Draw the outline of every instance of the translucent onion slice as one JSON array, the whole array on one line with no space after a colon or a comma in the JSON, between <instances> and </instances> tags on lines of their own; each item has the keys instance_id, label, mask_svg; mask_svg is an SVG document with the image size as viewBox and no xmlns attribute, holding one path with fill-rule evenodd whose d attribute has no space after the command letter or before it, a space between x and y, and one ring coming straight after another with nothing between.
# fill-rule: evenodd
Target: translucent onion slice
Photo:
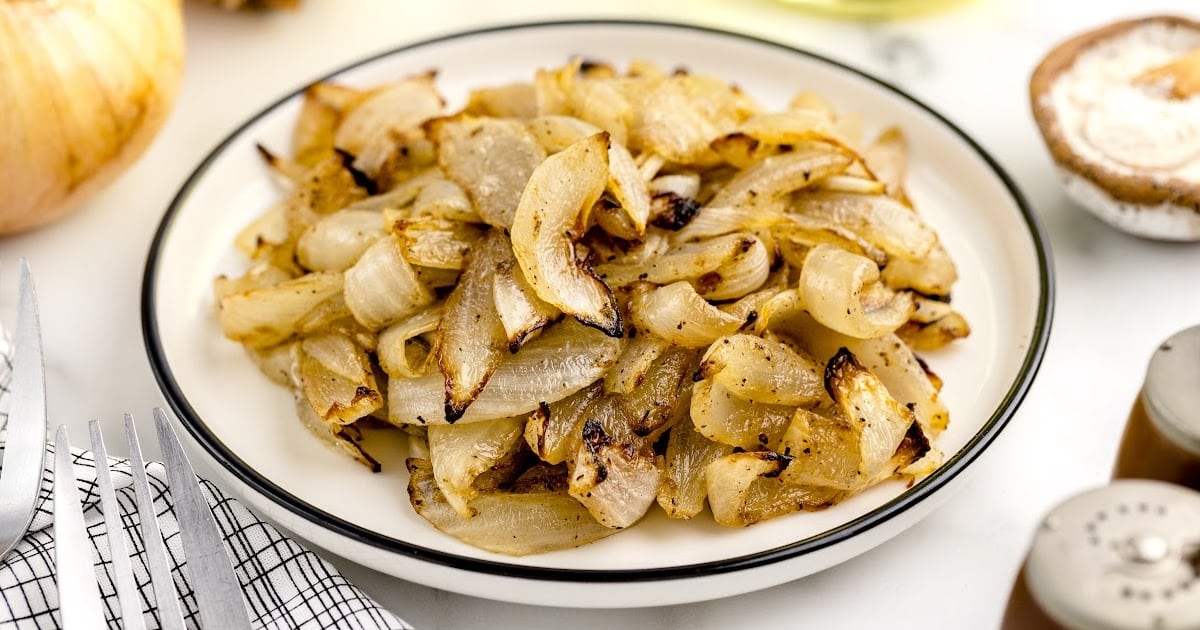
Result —
<instances>
[{"instance_id":1,"label":"translucent onion slice","mask_svg":"<svg viewBox=\"0 0 1200 630\"><path fill-rule=\"evenodd\" d=\"M806 188L824 177L841 173L849 167L853 160L846 152L832 145L821 143L812 143L798 147L790 152L766 158L748 169L741 171L725 185L707 205L714 206L731 206L754 205L759 199L768 201L787 193Z\"/></svg>"},{"instance_id":2,"label":"translucent onion slice","mask_svg":"<svg viewBox=\"0 0 1200 630\"><path fill-rule=\"evenodd\" d=\"M823 141L835 144L842 144L837 137L837 130L831 118L818 111L793 109L785 111L760 114L745 121L737 127L737 131L715 139L711 144L712 148L727 162L741 169L748 168L767 157L786 150L796 144L815 141Z\"/></svg>"},{"instance_id":3,"label":"translucent onion slice","mask_svg":"<svg viewBox=\"0 0 1200 630\"><path fill-rule=\"evenodd\" d=\"M756 450L776 445L790 422L794 408L747 401L734 396L723 386L708 379L695 382L690 403L690 415L697 431L708 439L748 450Z\"/></svg>"},{"instance_id":4,"label":"translucent onion slice","mask_svg":"<svg viewBox=\"0 0 1200 630\"><path fill-rule=\"evenodd\" d=\"M558 309L539 298L522 273L510 248L506 247L503 259L497 264L492 281L492 294L496 309L504 329L510 351L515 353L534 332L548 325L560 316Z\"/></svg>"},{"instance_id":5,"label":"translucent onion slice","mask_svg":"<svg viewBox=\"0 0 1200 630\"><path fill-rule=\"evenodd\" d=\"M222 275L214 279L213 288L213 297L219 303L225 296L271 287L281 282L292 279L288 272L265 261L260 261L253 264L240 276L232 278Z\"/></svg>"},{"instance_id":6,"label":"translucent onion slice","mask_svg":"<svg viewBox=\"0 0 1200 630\"><path fill-rule=\"evenodd\" d=\"M497 310L492 290L492 277L497 264L507 257L508 241L498 230L492 230L470 252L469 261L458 283L447 298L438 327L436 342L439 368L445 379L445 414L448 421L457 420L480 393L506 354L508 340Z\"/></svg>"},{"instance_id":7,"label":"translucent onion slice","mask_svg":"<svg viewBox=\"0 0 1200 630\"><path fill-rule=\"evenodd\" d=\"M570 96L571 109L576 116L595 125L608 132L615 143L623 145L627 142L628 130L636 115L626 97L613 81L601 80L574 81Z\"/></svg>"},{"instance_id":8,"label":"translucent onion slice","mask_svg":"<svg viewBox=\"0 0 1200 630\"><path fill-rule=\"evenodd\" d=\"M316 271L343 271L351 266L366 249L384 234L383 221L380 213L368 210L355 210L347 209L324 216L304 231L298 239L296 247L297 259L305 268Z\"/></svg>"},{"instance_id":9,"label":"translucent onion slice","mask_svg":"<svg viewBox=\"0 0 1200 630\"><path fill-rule=\"evenodd\" d=\"M510 490L482 493L469 504L476 514L472 519L462 519L438 488L429 460L409 458L407 462L410 476L408 490L414 510L439 530L472 546L502 554L520 556L576 547L605 537L618 531L597 523L580 503L566 493L562 475L555 477L544 473L544 468L532 470Z\"/></svg>"},{"instance_id":10,"label":"translucent onion slice","mask_svg":"<svg viewBox=\"0 0 1200 630\"><path fill-rule=\"evenodd\" d=\"M465 110L472 115L506 118L528 119L537 115L536 93L531 83L518 82L500 86L477 88L470 92Z\"/></svg>"},{"instance_id":11,"label":"translucent onion slice","mask_svg":"<svg viewBox=\"0 0 1200 630\"><path fill-rule=\"evenodd\" d=\"M890 262L882 271L882 277L887 286L896 289L913 289L925 295L949 298L952 288L958 277L957 269L943 245L939 241L924 258L914 260L906 259L898 259Z\"/></svg>"},{"instance_id":12,"label":"translucent onion slice","mask_svg":"<svg viewBox=\"0 0 1200 630\"><path fill-rule=\"evenodd\" d=\"M730 207L720 206L708 206L700 208L691 221L674 235L673 240L677 242L684 242L720 236L736 232L772 226L785 219L781 204L775 205L763 205Z\"/></svg>"},{"instance_id":13,"label":"translucent onion slice","mask_svg":"<svg viewBox=\"0 0 1200 630\"><path fill-rule=\"evenodd\" d=\"M466 190L478 213L484 221L496 227L507 228L512 226L514 213L526 185L535 169L546 157L545 152L521 122L501 119L457 116L452 118L435 120L432 126L432 134L438 145L438 160L449 178Z\"/></svg>"},{"instance_id":14,"label":"translucent onion slice","mask_svg":"<svg viewBox=\"0 0 1200 630\"><path fill-rule=\"evenodd\" d=\"M311 405L303 393L297 390L293 390L293 397L300 422L323 442L350 456L373 472L380 472L381 466L378 461L361 446L362 436L357 426L325 421L313 409Z\"/></svg>"},{"instance_id":15,"label":"translucent onion slice","mask_svg":"<svg viewBox=\"0 0 1200 630\"><path fill-rule=\"evenodd\" d=\"M310 166L332 154L337 126L341 119L345 105L337 99L327 99L322 96L339 88L330 88L331 84L315 83L305 90L304 100L293 131L291 144L293 148L295 161L305 166Z\"/></svg>"},{"instance_id":16,"label":"translucent onion slice","mask_svg":"<svg viewBox=\"0 0 1200 630\"><path fill-rule=\"evenodd\" d=\"M746 334L737 334L719 339L712 344L704 355L699 371L701 378L710 378L740 399L750 402L790 406L804 405L823 399L825 394L822 367L811 359L800 354L784 343Z\"/></svg>"},{"instance_id":17,"label":"translucent onion slice","mask_svg":"<svg viewBox=\"0 0 1200 630\"><path fill-rule=\"evenodd\" d=\"M827 328L816 321L797 302L792 309L779 308L771 317L770 327L784 332L801 343L818 360L828 361L843 347L847 348L885 385L892 396L904 405L911 407L923 432L933 439L949 424L949 411L939 394L937 385L913 351L896 334L888 334L876 339L858 339L840 334Z\"/></svg>"},{"instance_id":18,"label":"translucent onion slice","mask_svg":"<svg viewBox=\"0 0 1200 630\"><path fill-rule=\"evenodd\" d=\"M472 205L465 190L453 181L437 178L430 181L421 187L412 203L411 215L415 217L430 216L459 221L474 222L482 221Z\"/></svg>"},{"instance_id":19,"label":"translucent onion slice","mask_svg":"<svg viewBox=\"0 0 1200 630\"><path fill-rule=\"evenodd\" d=\"M858 338L876 338L894 331L906 322L913 309L912 294L892 292L881 283L878 267L870 260L831 245L822 244L810 249L800 273L799 293L813 318L829 328L846 335Z\"/></svg>"},{"instance_id":20,"label":"translucent onion slice","mask_svg":"<svg viewBox=\"0 0 1200 630\"><path fill-rule=\"evenodd\" d=\"M352 108L342 119L336 131L335 142L337 147L355 155L359 154L378 136L385 135L390 130L404 130L416 127L426 120L440 114L444 103L434 84L434 75L430 73L400 81L389 86L375 90L365 99Z\"/></svg>"},{"instance_id":21,"label":"translucent onion slice","mask_svg":"<svg viewBox=\"0 0 1200 630\"><path fill-rule=\"evenodd\" d=\"M596 271L611 286L627 286L641 280L664 286L683 279L690 282L701 296L711 300L719 300L740 297L758 288L766 280L770 270L770 259L765 247L755 235L744 233L736 233L704 241L680 244L646 261L624 260L597 266Z\"/></svg>"},{"instance_id":22,"label":"translucent onion slice","mask_svg":"<svg viewBox=\"0 0 1200 630\"><path fill-rule=\"evenodd\" d=\"M569 454L575 451L581 436L585 413L592 403L605 392L600 384L596 383L554 403L540 405L538 409L531 414L525 426L525 439L531 450L543 461L553 464L563 463Z\"/></svg>"},{"instance_id":23,"label":"translucent onion slice","mask_svg":"<svg viewBox=\"0 0 1200 630\"><path fill-rule=\"evenodd\" d=\"M767 475L758 478L751 482L744 494L737 515L743 526L799 511L814 511L828 508L846 498L847 493L838 489L826 487L789 484L779 476L773 477Z\"/></svg>"},{"instance_id":24,"label":"translucent onion slice","mask_svg":"<svg viewBox=\"0 0 1200 630\"><path fill-rule=\"evenodd\" d=\"M643 451L616 440L607 433L600 422L594 419L584 421L581 441L574 456L571 460L569 493L588 509L598 523L616 529L628 527L641 518L653 503L663 479L663 472L657 465L652 451Z\"/></svg>"},{"instance_id":25,"label":"translucent onion slice","mask_svg":"<svg viewBox=\"0 0 1200 630\"><path fill-rule=\"evenodd\" d=\"M365 351L346 336L337 334L323 334L306 338L301 342L298 360L298 373L301 389L309 403L324 421L342 424L349 424L372 413L383 406L383 398L377 387L373 371Z\"/></svg>"},{"instance_id":26,"label":"translucent onion slice","mask_svg":"<svg viewBox=\"0 0 1200 630\"><path fill-rule=\"evenodd\" d=\"M670 193L682 198L694 199L699 195L701 179L698 173L674 173L667 175L661 175L650 181L648 186L650 194L655 195Z\"/></svg>"},{"instance_id":27,"label":"translucent onion slice","mask_svg":"<svg viewBox=\"0 0 1200 630\"><path fill-rule=\"evenodd\" d=\"M297 376L299 342L290 342L277 346L259 350L247 349L247 353L261 372L273 382L279 385L291 388L298 384L298 374Z\"/></svg>"},{"instance_id":28,"label":"translucent onion slice","mask_svg":"<svg viewBox=\"0 0 1200 630\"><path fill-rule=\"evenodd\" d=\"M810 248L823 244L835 245L852 253L869 258L881 269L890 262L886 252L853 231L828 219L792 213L788 213L779 221L771 225L771 232L782 245L800 246L799 250L783 248L784 259L794 266L803 267L804 257ZM788 256L794 252L796 256Z\"/></svg>"},{"instance_id":29,"label":"translucent onion slice","mask_svg":"<svg viewBox=\"0 0 1200 630\"><path fill-rule=\"evenodd\" d=\"M661 287L636 291L629 307L632 319L637 326L670 343L691 348L706 347L718 338L731 334L740 328L745 320L724 312L701 297L689 283L681 281Z\"/></svg>"},{"instance_id":30,"label":"translucent onion slice","mask_svg":"<svg viewBox=\"0 0 1200 630\"><path fill-rule=\"evenodd\" d=\"M758 111L757 106L746 95L727 83L711 77L696 75L676 75L655 82L640 100L640 115L631 129L630 146L643 151L650 151L663 156L669 161L686 164L714 165L720 160L708 145L711 141L736 127L741 122Z\"/></svg>"},{"instance_id":31,"label":"translucent onion slice","mask_svg":"<svg viewBox=\"0 0 1200 630\"><path fill-rule=\"evenodd\" d=\"M677 347L669 347L654 362L643 381L629 393L620 397L621 403L632 411L633 420L629 425L635 435L648 441L653 441L676 422L687 408L681 405L690 405L690 391L692 378L699 360L696 351Z\"/></svg>"},{"instance_id":32,"label":"translucent onion slice","mask_svg":"<svg viewBox=\"0 0 1200 630\"><path fill-rule=\"evenodd\" d=\"M608 179L608 138L602 133L581 141L548 158L535 169L521 197L512 225L511 235L514 253L524 276L540 298L582 322L615 337L623 332L617 301L608 286L576 259L574 242L582 237L587 227L587 215L602 193Z\"/></svg>"},{"instance_id":33,"label":"translucent onion slice","mask_svg":"<svg viewBox=\"0 0 1200 630\"><path fill-rule=\"evenodd\" d=\"M645 181L641 176L631 154L624 146L616 142L609 142L609 179L605 191L614 204L602 203L597 207L596 220L603 229L614 236L628 240L638 240L644 235L651 210L651 198Z\"/></svg>"},{"instance_id":34,"label":"translucent onion slice","mask_svg":"<svg viewBox=\"0 0 1200 630\"><path fill-rule=\"evenodd\" d=\"M397 221L392 229L399 236L402 254L411 264L424 267L444 269L463 269L466 253L482 234L481 230L475 225L461 221L437 218L427 216Z\"/></svg>"},{"instance_id":35,"label":"translucent onion slice","mask_svg":"<svg viewBox=\"0 0 1200 630\"><path fill-rule=\"evenodd\" d=\"M844 193L862 195L884 195L887 188L885 183L866 177L851 175L834 175L821 180L816 187L818 191Z\"/></svg>"},{"instance_id":36,"label":"translucent onion slice","mask_svg":"<svg viewBox=\"0 0 1200 630\"><path fill-rule=\"evenodd\" d=\"M392 378L411 378L426 375L429 367L424 361L414 361L414 354L428 354L428 348L423 348L423 352L414 353L411 346L423 344L419 336L436 330L441 319L442 303L429 306L386 328L379 334L376 349L376 354L380 367Z\"/></svg>"},{"instance_id":37,"label":"translucent onion slice","mask_svg":"<svg viewBox=\"0 0 1200 630\"><path fill-rule=\"evenodd\" d=\"M465 422L515 416L533 411L542 402L550 403L560 400L598 380L616 360L620 352L621 342L571 320L566 320L541 333L539 337L529 342L517 353L506 358L496 370L479 396L467 409L460 422ZM396 425L415 424L440 424L446 422L444 411L444 380L440 373L419 378L389 380L389 421Z\"/></svg>"},{"instance_id":38,"label":"translucent onion slice","mask_svg":"<svg viewBox=\"0 0 1200 630\"><path fill-rule=\"evenodd\" d=\"M693 423L684 421L673 426L669 435L665 456L666 465L664 481L658 492L657 501L670 518L691 519L704 510L707 494L706 471L710 463L733 452L733 446L710 440L699 433Z\"/></svg>"},{"instance_id":39,"label":"translucent onion slice","mask_svg":"<svg viewBox=\"0 0 1200 630\"><path fill-rule=\"evenodd\" d=\"M526 123L527 127L544 149L549 153L556 153L585 138L605 131L593 124L572 116L550 114L536 117Z\"/></svg>"},{"instance_id":40,"label":"translucent onion slice","mask_svg":"<svg viewBox=\"0 0 1200 630\"><path fill-rule=\"evenodd\" d=\"M521 418L504 418L489 421L457 425L433 425L428 428L427 436L430 456L436 481L445 498L463 518L472 518L477 512L467 505L479 493L472 485L480 475L514 457L520 449L525 420Z\"/></svg>"},{"instance_id":41,"label":"translucent onion slice","mask_svg":"<svg viewBox=\"0 0 1200 630\"><path fill-rule=\"evenodd\" d=\"M751 485L758 479L766 477L777 477L788 467L791 458L772 451L756 451L730 454L715 460L708 465L705 474L708 498L715 520L718 524L728 527L738 527L747 525L753 522L748 516L744 508Z\"/></svg>"},{"instance_id":42,"label":"translucent onion slice","mask_svg":"<svg viewBox=\"0 0 1200 630\"><path fill-rule=\"evenodd\" d=\"M340 293L328 299L318 305L301 319L297 326L298 335L307 336L323 332L336 332L345 334L353 339L358 344L371 350L375 347L373 331L367 330L354 320Z\"/></svg>"},{"instance_id":43,"label":"translucent onion slice","mask_svg":"<svg viewBox=\"0 0 1200 630\"><path fill-rule=\"evenodd\" d=\"M970 334L970 328L965 318L948 303L920 296L914 296L915 310L907 323L897 330L896 334L915 350L921 351L939 349L958 339L964 338Z\"/></svg>"},{"instance_id":44,"label":"translucent onion slice","mask_svg":"<svg viewBox=\"0 0 1200 630\"><path fill-rule=\"evenodd\" d=\"M389 235L379 239L361 255L354 265L345 271L344 295L346 303L357 320L368 329L377 330L408 315L433 302L434 296L420 281L414 269L403 257L400 241L396 235Z\"/></svg>"},{"instance_id":45,"label":"translucent onion slice","mask_svg":"<svg viewBox=\"0 0 1200 630\"><path fill-rule=\"evenodd\" d=\"M796 421L784 436L785 448L797 458L785 475L789 482L832 486L842 489L858 489L894 473L897 467L892 461L910 431L915 429L917 437L928 448L912 411L894 399L880 380L858 361L850 351L842 349L828 362L826 384L837 405L839 413L826 415L797 413Z\"/></svg>"},{"instance_id":46,"label":"translucent onion slice","mask_svg":"<svg viewBox=\"0 0 1200 630\"><path fill-rule=\"evenodd\" d=\"M289 239L289 229L286 212L286 202L281 202L257 217L238 232L234 239L234 244L238 251L253 259L258 259L272 246L282 245Z\"/></svg>"},{"instance_id":47,"label":"translucent onion slice","mask_svg":"<svg viewBox=\"0 0 1200 630\"><path fill-rule=\"evenodd\" d=\"M822 191L806 194L796 198L796 207L800 213L813 217L822 218L844 227L875 245L891 256L902 258L919 259L928 255L937 241L936 233L911 209L893 198L877 194L861 194Z\"/></svg>"},{"instance_id":48,"label":"translucent onion slice","mask_svg":"<svg viewBox=\"0 0 1200 630\"><path fill-rule=\"evenodd\" d=\"M626 343L615 365L604 374L604 390L610 393L627 394L631 392L643 382L654 363L670 345L668 341L653 335L637 335Z\"/></svg>"},{"instance_id":49,"label":"translucent onion slice","mask_svg":"<svg viewBox=\"0 0 1200 630\"><path fill-rule=\"evenodd\" d=\"M316 272L292 279L271 286L228 295L221 299L218 317L226 337L254 348L262 348L277 345L295 334L302 319L321 303L342 291L343 277L341 273Z\"/></svg>"},{"instance_id":50,"label":"translucent onion slice","mask_svg":"<svg viewBox=\"0 0 1200 630\"><path fill-rule=\"evenodd\" d=\"M911 203L906 194L904 182L908 168L908 150L907 141L901 129L897 127L890 127L882 132L865 150L863 154L864 160L871 171L886 187L886 194L911 207Z\"/></svg>"}]
</instances>

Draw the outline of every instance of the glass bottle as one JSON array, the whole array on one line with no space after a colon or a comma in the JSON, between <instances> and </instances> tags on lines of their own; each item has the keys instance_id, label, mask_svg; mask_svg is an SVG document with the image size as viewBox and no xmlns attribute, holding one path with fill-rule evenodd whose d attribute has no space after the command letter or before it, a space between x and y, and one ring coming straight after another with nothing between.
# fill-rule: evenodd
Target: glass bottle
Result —
<instances>
[{"instance_id":1,"label":"glass bottle","mask_svg":"<svg viewBox=\"0 0 1200 630\"><path fill-rule=\"evenodd\" d=\"M1183 485L1200 491L1200 326L1195 326L1174 335L1159 346L1151 357L1142 389L1134 404L1119 448L1113 477L1157 479Z\"/></svg>"}]
</instances>

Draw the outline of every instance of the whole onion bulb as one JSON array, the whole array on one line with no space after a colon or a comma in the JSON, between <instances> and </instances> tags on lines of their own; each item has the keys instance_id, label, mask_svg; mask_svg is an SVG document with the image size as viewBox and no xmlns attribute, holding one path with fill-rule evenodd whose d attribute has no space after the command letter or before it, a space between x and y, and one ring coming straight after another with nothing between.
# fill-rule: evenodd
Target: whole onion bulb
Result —
<instances>
[{"instance_id":1,"label":"whole onion bulb","mask_svg":"<svg viewBox=\"0 0 1200 630\"><path fill-rule=\"evenodd\" d=\"M0 234L33 228L59 218L97 192L141 155L165 120L176 97L183 67L183 38L180 0L0 0Z\"/></svg>"}]
</instances>

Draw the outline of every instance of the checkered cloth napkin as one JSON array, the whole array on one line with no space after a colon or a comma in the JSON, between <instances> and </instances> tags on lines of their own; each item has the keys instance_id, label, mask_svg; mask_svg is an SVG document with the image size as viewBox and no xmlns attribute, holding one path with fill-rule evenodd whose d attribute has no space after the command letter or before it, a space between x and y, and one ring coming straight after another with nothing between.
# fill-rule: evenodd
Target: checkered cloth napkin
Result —
<instances>
[{"instance_id":1,"label":"checkered cloth napkin","mask_svg":"<svg viewBox=\"0 0 1200 630\"><path fill-rule=\"evenodd\" d=\"M344 578L334 567L281 533L207 481L200 480L247 600L254 626L264 628L365 628L412 629L409 625L387 611ZM55 543L52 532L52 443L31 530L0 566L0 628L60 629L53 557ZM82 502L105 610L111 628L120 628L112 565L99 500L93 453L72 448L77 491ZM182 542L161 462L147 465L155 510L168 551L187 626L197 628L199 618L183 555ZM149 627L158 628L156 611L136 509L129 460L110 458L110 466L125 530L133 556L131 560ZM0 398L7 398L7 354L0 338ZM4 433L0 431L0 463L3 459ZM7 418L0 411L0 427ZM0 400L0 408L7 409L6 401Z\"/></svg>"}]
</instances>

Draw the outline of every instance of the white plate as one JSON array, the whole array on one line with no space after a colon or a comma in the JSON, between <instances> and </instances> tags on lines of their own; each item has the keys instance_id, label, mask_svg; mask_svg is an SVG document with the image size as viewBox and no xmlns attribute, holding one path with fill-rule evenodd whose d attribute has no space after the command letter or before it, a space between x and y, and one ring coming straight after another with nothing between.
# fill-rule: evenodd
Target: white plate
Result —
<instances>
[{"instance_id":1,"label":"white plate","mask_svg":"<svg viewBox=\"0 0 1200 630\"><path fill-rule=\"evenodd\" d=\"M790 515L742 529L723 529L706 517L683 523L653 515L627 531L582 548L516 559L480 551L441 534L416 515L408 504L402 453L385 454L385 472L375 475L311 437L296 421L289 394L260 376L238 345L223 338L215 320L210 289L212 276L245 268L230 244L236 231L280 195L261 166L254 143L286 149L301 100L297 92L270 106L233 133L196 170L167 211L149 257L143 299L143 322L147 346L156 374L186 433L217 463L225 485L239 492L251 506L321 547L377 570L435 587L483 597L539 604L599 607L644 606L702 600L764 588L827 568L887 540L935 508L1011 417L1035 374L1047 339L1052 297L1049 261L1040 227L1009 178L971 139L928 108L876 79L802 51L737 35L671 24L585 22L513 26L452 36L392 51L336 72L337 80L364 86L436 68L440 87L456 107L471 87L530 78L535 68L557 65L576 55L623 64L635 57L729 78L769 107L781 107L800 89L817 90L843 111L859 111L871 125L902 125L912 144L911 197L942 236L961 273L953 298L974 328L969 339L927 358L946 379L944 394L953 422L938 443L949 456L944 467L911 489L897 483L882 485L826 511Z\"/></svg>"}]
</instances>

